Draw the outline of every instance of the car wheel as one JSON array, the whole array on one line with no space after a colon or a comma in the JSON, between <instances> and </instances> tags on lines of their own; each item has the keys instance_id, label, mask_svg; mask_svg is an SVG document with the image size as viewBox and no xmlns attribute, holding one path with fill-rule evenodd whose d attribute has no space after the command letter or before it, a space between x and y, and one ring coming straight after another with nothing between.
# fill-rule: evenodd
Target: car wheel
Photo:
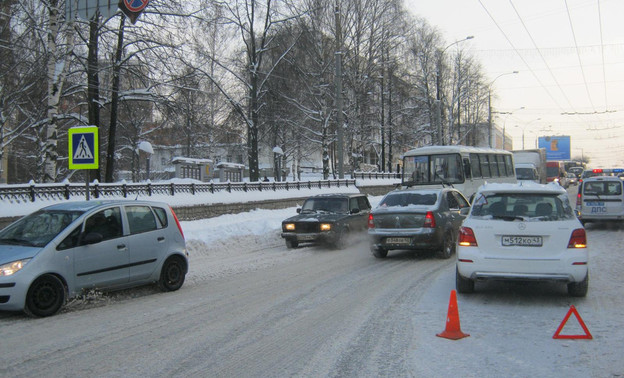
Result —
<instances>
[{"instance_id":1,"label":"car wheel","mask_svg":"<svg viewBox=\"0 0 624 378\"><path fill-rule=\"evenodd\" d=\"M172 256L166 260L162 268L160 276L159 283L160 288L164 291L175 291L179 289L183 284L185 279L186 269L186 265L181 257L177 256Z\"/></svg>"},{"instance_id":2,"label":"car wheel","mask_svg":"<svg viewBox=\"0 0 624 378\"><path fill-rule=\"evenodd\" d=\"M342 229L341 229L337 236L337 237L333 244L334 249L344 249L347 245L348 229L344 228Z\"/></svg>"},{"instance_id":3,"label":"car wheel","mask_svg":"<svg viewBox=\"0 0 624 378\"><path fill-rule=\"evenodd\" d=\"M55 276L51 275L43 275L34 281L28 289L24 311L31 316L44 317L53 315L58 312L65 302L65 287L61 280Z\"/></svg>"},{"instance_id":4,"label":"car wheel","mask_svg":"<svg viewBox=\"0 0 624 378\"><path fill-rule=\"evenodd\" d=\"M370 248L373 255L377 258L383 258L387 257L388 251L387 249L380 248L376 248L373 246L370 247Z\"/></svg>"},{"instance_id":5,"label":"car wheel","mask_svg":"<svg viewBox=\"0 0 624 378\"><path fill-rule=\"evenodd\" d=\"M285 243L287 248L289 249L293 249L298 247L298 245L299 245L297 240L289 239L285 239Z\"/></svg>"},{"instance_id":6,"label":"car wheel","mask_svg":"<svg viewBox=\"0 0 624 378\"><path fill-rule=\"evenodd\" d=\"M436 254L438 258L443 259L447 259L451 257L455 253L455 249L456 249L454 236L452 230L445 231L442 247Z\"/></svg>"},{"instance_id":7,"label":"car wheel","mask_svg":"<svg viewBox=\"0 0 624 378\"><path fill-rule=\"evenodd\" d=\"M456 267L456 288L457 292L462 293L473 293L474 291L474 286L475 284L473 280L461 276Z\"/></svg>"},{"instance_id":8,"label":"car wheel","mask_svg":"<svg viewBox=\"0 0 624 378\"><path fill-rule=\"evenodd\" d=\"M589 272L584 279L582 281L578 282L568 283L567 287L569 296L580 297L585 297L588 291Z\"/></svg>"}]
</instances>

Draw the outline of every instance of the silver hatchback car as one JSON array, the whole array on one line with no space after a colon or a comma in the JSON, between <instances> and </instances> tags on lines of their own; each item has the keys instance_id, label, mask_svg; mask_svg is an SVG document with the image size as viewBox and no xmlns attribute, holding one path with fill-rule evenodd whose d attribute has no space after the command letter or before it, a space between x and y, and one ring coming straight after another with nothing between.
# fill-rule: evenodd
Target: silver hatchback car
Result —
<instances>
[{"instance_id":1,"label":"silver hatchback car","mask_svg":"<svg viewBox=\"0 0 624 378\"><path fill-rule=\"evenodd\" d=\"M119 289L157 282L163 291L175 291L183 285L188 268L188 256L183 233L177 218L170 206L164 203L145 201L116 200L112 201L95 201L67 202L46 207L20 219L0 231L0 310L22 311L34 316L49 316L54 314L63 306L67 299L75 296L85 289Z\"/></svg>"}]
</instances>

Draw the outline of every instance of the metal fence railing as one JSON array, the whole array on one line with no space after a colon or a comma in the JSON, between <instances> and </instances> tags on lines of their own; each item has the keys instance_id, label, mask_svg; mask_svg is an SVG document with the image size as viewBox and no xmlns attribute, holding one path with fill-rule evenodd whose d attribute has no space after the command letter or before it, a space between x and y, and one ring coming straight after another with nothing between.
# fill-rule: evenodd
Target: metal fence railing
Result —
<instances>
[{"instance_id":1,"label":"metal fence railing","mask_svg":"<svg viewBox=\"0 0 624 378\"><path fill-rule=\"evenodd\" d=\"M401 179L402 175L400 172L395 173L389 172L356 172L352 174L352 175L354 179Z\"/></svg>"},{"instance_id":2,"label":"metal fence railing","mask_svg":"<svg viewBox=\"0 0 624 378\"><path fill-rule=\"evenodd\" d=\"M355 186L355 179L344 179L342 180L292 181L274 182L238 182L216 183L103 183L96 182L83 184L71 183L49 184L38 184L32 183L21 185L9 185L0 187L0 201L6 201L14 203L33 202L40 200L67 200L81 197L85 199L97 198L102 199L124 198L140 196L166 195L173 196L177 194L189 194L194 195L204 193L262 191L295 190L318 188L346 187Z\"/></svg>"}]
</instances>

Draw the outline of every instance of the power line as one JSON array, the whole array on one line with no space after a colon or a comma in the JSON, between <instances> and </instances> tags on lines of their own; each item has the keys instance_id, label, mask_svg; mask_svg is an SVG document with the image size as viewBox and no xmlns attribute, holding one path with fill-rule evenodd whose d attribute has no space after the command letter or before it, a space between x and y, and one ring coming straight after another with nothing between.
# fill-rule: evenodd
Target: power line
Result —
<instances>
[{"instance_id":1,"label":"power line","mask_svg":"<svg viewBox=\"0 0 624 378\"><path fill-rule=\"evenodd\" d=\"M578 45L575 31L573 25L569 9L567 0L564 0L566 8L568 18L574 42L576 49L576 53L579 63L579 65L585 86L586 92L591 106L595 111L595 107L593 103L587 82L585 72L580 55L578 49Z\"/></svg>"}]
</instances>

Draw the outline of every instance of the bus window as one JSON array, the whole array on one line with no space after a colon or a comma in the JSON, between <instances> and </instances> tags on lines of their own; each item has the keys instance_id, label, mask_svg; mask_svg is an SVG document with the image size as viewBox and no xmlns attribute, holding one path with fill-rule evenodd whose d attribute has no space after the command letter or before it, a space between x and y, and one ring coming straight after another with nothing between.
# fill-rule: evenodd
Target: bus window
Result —
<instances>
[{"instance_id":1,"label":"bus window","mask_svg":"<svg viewBox=\"0 0 624 378\"><path fill-rule=\"evenodd\" d=\"M488 154L489 165L490 169L491 177L500 177L498 166L495 154L490 154L489 156Z\"/></svg>"},{"instance_id":2,"label":"bus window","mask_svg":"<svg viewBox=\"0 0 624 378\"><path fill-rule=\"evenodd\" d=\"M472 172L472 177L474 178L478 178L482 177L480 161L479 160L479 154L472 153L468 156L470 156L470 161Z\"/></svg>"},{"instance_id":3,"label":"bus window","mask_svg":"<svg viewBox=\"0 0 624 378\"><path fill-rule=\"evenodd\" d=\"M499 169L500 176L503 177L509 176L509 174L510 173L506 172L506 168L504 159L504 155L500 154L496 156Z\"/></svg>"},{"instance_id":4,"label":"bus window","mask_svg":"<svg viewBox=\"0 0 624 378\"><path fill-rule=\"evenodd\" d=\"M472 178L471 169L470 159L464 157L463 162L464 176L467 180L468 179Z\"/></svg>"},{"instance_id":5,"label":"bus window","mask_svg":"<svg viewBox=\"0 0 624 378\"><path fill-rule=\"evenodd\" d=\"M504 155L505 160L505 164L507 169L508 176L515 177L514 166L512 160L512 156L510 155Z\"/></svg>"},{"instance_id":6,"label":"bus window","mask_svg":"<svg viewBox=\"0 0 624 378\"><path fill-rule=\"evenodd\" d=\"M492 177L491 173L490 172L489 164L487 156L488 155L482 154L479 157L479 159L481 164L481 168L482 176L485 177Z\"/></svg>"}]
</instances>

